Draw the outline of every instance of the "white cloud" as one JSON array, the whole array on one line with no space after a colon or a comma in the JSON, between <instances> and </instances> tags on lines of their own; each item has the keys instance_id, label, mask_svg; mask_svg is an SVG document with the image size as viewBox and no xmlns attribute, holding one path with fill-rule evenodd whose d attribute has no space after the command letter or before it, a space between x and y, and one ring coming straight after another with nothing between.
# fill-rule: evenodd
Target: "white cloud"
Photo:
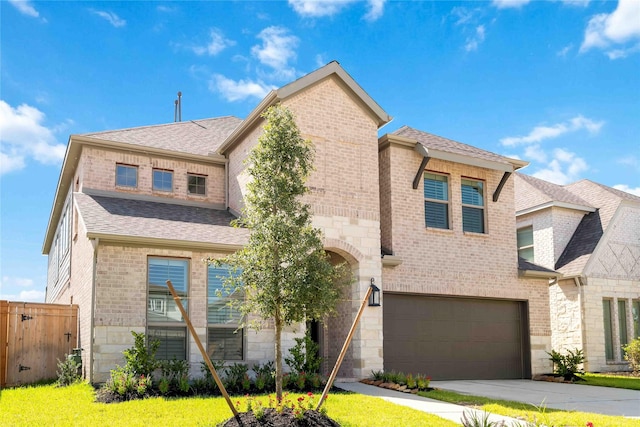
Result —
<instances>
[{"instance_id":1,"label":"white cloud","mask_svg":"<svg viewBox=\"0 0 640 427\"><path fill-rule=\"evenodd\" d=\"M0 151L1 155L0 174L25 168L25 158L30 157L43 164L58 164L64 157L66 146L62 144L58 144L54 135L56 128L47 128L42 123L45 117L44 113L34 107L24 104L14 108L0 99L0 140L1 146ZM60 125L59 129L63 129L65 125Z\"/></svg>"},{"instance_id":2,"label":"white cloud","mask_svg":"<svg viewBox=\"0 0 640 427\"><path fill-rule=\"evenodd\" d=\"M191 48L197 55L202 55L207 54L210 56L214 56L216 55L228 47L235 45L236 43L235 41L225 38L221 30L216 28L211 28L210 33L211 41L205 46L195 46Z\"/></svg>"},{"instance_id":3,"label":"white cloud","mask_svg":"<svg viewBox=\"0 0 640 427\"><path fill-rule=\"evenodd\" d=\"M96 15L101 17L109 22L113 26L117 28L122 27L126 25L126 21L118 16L118 15L112 12L102 11L98 10L90 9L91 12Z\"/></svg>"},{"instance_id":4,"label":"white cloud","mask_svg":"<svg viewBox=\"0 0 640 427\"><path fill-rule=\"evenodd\" d=\"M617 159L617 163L636 169L640 170L640 163L639 159L635 156L634 155L630 155L628 156L623 158Z\"/></svg>"},{"instance_id":5,"label":"white cloud","mask_svg":"<svg viewBox=\"0 0 640 427\"><path fill-rule=\"evenodd\" d=\"M556 138L564 134L581 130L586 130L591 134L597 133L603 125L604 121L594 121L583 116L579 115L567 121L549 126L535 126L527 136L507 137L499 141L505 146L511 146L521 144L525 144L538 143L544 140L549 139Z\"/></svg>"},{"instance_id":6,"label":"white cloud","mask_svg":"<svg viewBox=\"0 0 640 427\"><path fill-rule=\"evenodd\" d=\"M19 12L25 15L37 18L40 16L38 11L34 7L29 0L9 0L9 3L15 7Z\"/></svg>"},{"instance_id":7,"label":"white cloud","mask_svg":"<svg viewBox=\"0 0 640 427\"><path fill-rule=\"evenodd\" d=\"M561 0L564 5L579 7L586 7L590 4L590 0Z\"/></svg>"},{"instance_id":8,"label":"white cloud","mask_svg":"<svg viewBox=\"0 0 640 427\"><path fill-rule=\"evenodd\" d=\"M45 298L45 292L37 290L25 290L27 291L22 291L18 294L8 294L0 293L0 299L4 300L20 302L44 302Z\"/></svg>"},{"instance_id":9,"label":"white cloud","mask_svg":"<svg viewBox=\"0 0 640 427\"><path fill-rule=\"evenodd\" d=\"M636 40L640 40L640 1L636 0L619 0L617 7L611 14L606 13L595 15L590 19L586 29L583 42L580 48L580 52L585 52L593 48L607 49L613 45L619 45ZM633 47L624 47L611 50L606 53L611 59L618 59L638 50L635 43Z\"/></svg>"},{"instance_id":10,"label":"white cloud","mask_svg":"<svg viewBox=\"0 0 640 427\"><path fill-rule=\"evenodd\" d=\"M263 64L273 68L276 72L276 77L283 78L293 78L295 75L295 69L289 66L289 61L294 60L296 56L295 48L299 45L299 38L290 34L288 29L276 26L272 26L264 29L256 36L262 40L262 45L256 45L252 47L251 52Z\"/></svg>"},{"instance_id":11,"label":"white cloud","mask_svg":"<svg viewBox=\"0 0 640 427\"><path fill-rule=\"evenodd\" d=\"M33 279L27 278L15 277L11 277L5 276L2 278L2 282L3 286L12 286L25 287L29 287L33 286Z\"/></svg>"},{"instance_id":12,"label":"white cloud","mask_svg":"<svg viewBox=\"0 0 640 427\"><path fill-rule=\"evenodd\" d=\"M371 22L375 21L383 15L384 11L384 5L387 0L369 0L368 3L369 7L369 11L365 14L364 19Z\"/></svg>"},{"instance_id":13,"label":"white cloud","mask_svg":"<svg viewBox=\"0 0 640 427\"><path fill-rule=\"evenodd\" d=\"M222 75L214 74L209 82L209 89L213 92L220 93L227 101L236 101L243 100L250 97L254 97L260 99L264 97L271 90L277 89L275 86L268 85L261 81L243 80L236 81L229 79Z\"/></svg>"},{"instance_id":14,"label":"white cloud","mask_svg":"<svg viewBox=\"0 0 640 427\"><path fill-rule=\"evenodd\" d=\"M563 185L570 183L578 179L581 173L589 169L589 167L583 158L577 157L575 153L559 148L553 151L553 160L549 163L545 169L541 169L532 174L533 176L556 184Z\"/></svg>"},{"instance_id":15,"label":"white cloud","mask_svg":"<svg viewBox=\"0 0 640 427\"><path fill-rule=\"evenodd\" d=\"M536 144L525 148L525 158L530 159L543 163L547 161L547 156L545 152L541 149L540 145Z\"/></svg>"},{"instance_id":16,"label":"white cloud","mask_svg":"<svg viewBox=\"0 0 640 427\"><path fill-rule=\"evenodd\" d=\"M561 50L557 52L557 56L562 57L566 57L566 56L573 47L573 44L569 44L561 49Z\"/></svg>"},{"instance_id":17,"label":"white cloud","mask_svg":"<svg viewBox=\"0 0 640 427\"><path fill-rule=\"evenodd\" d=\"M481 44L485 39L485 29L484 25L478 25L476 29L475 35L472 37L467 39L467 43L465 45L465 50L468 52L477 50L479 44Z\"/></svg>"},{"instance_id":18,"label":"white cloud","mask_svg":"<svg viewBox=\"0 0 640 427\"><path fill-rule=\"evenodd\" d=\"M520 8L529 3L531 1L529 0L493 0L492 5L499 9L514 8Z\"/></svg>"},{"instance_id":19,"label":"white cloud","mask_svg":"<svg viewBox=\"0 0 640 427\"><path fill-rule=\"evenodd\" d=\"M463 25L471 23L475 17L475 10L469 9L465 7L460 6L454 7L451 11L451 15L456 18L455 25Z\"/></svg>"},{"instance_id":20,"label":"white cloud","mask_svg":"<svg viewBox=\"0 0 640 427\"><path fill-rule=\"evenodd\" d=\"M353 3L357 2L357 0L288 0L289 4L300 16L313 18L320 17L326 17L333 16L341 12L344 8ZM382 16L384 7L386 0L367 0L368 11L363 18L369 21L374 21L378 19Z\"/></svg>"},{"instance_id":21,"label":"white cloud","mask_svg":"<svg viewBox=\"0 0 640 427\"><path fill-rule=\"evenodd\" d=\"M620 184L618 185L614 185L613 188L632 194L640 197L640 187L638 187L632 188L625 184Z\"/></svg>"}]
</instances>

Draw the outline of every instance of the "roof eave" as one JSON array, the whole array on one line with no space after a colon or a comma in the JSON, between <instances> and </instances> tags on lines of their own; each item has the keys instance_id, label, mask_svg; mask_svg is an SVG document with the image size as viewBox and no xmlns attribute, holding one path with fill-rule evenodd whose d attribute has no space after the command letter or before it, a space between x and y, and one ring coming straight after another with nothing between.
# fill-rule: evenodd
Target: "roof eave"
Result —
<instances>
[{"instance_id":1,"label":"roof eave","mask_svg":"<svg viewBox=\"0 0 640 427\"><path fill-rule=\"evenodd\" d=\"M545 203L517 211L516 212L516 216L524 215L538 211L554 207L564 208L569 209L587 212L594 212L597 210L594 208L589 206L581 205L571 203L556 201L550 201Z\"/></svg>"},{"instance_id":2,"label":"roof eave","mask_svg":"<svg viewBox=\"0 0 640 427\"><path fill-rule=\"evenodd\" d=\"M558 272L551 272L532 270L518 270L519 276L523 277L538 278L555 279L559 279L563 278L563 274Z\"/></svg>"},{"instance_id":3,"label":"roof eave","mask_svg":"<svg viewBox=\"0 0 640 427\"><path fill-rule=\"evenodd\" d=\"M168 247L174 247L203 250L211 251L234 252L243 248L242 244L228 244L208 242L201 242L189 240L171 239L158 238L137 236L95 232L88 231L86 235L88 239L97 239L101 241L117 243L122 243L130 245L155 246Z\"/></svg>"},{"instance_id":4,"label":"roof eave","mask_svg":"<svg viewBox=\"0 0 640 427\"><path fill-rule=\"evenodd\" d=\"M514 165L509 161L501 162L483 159L477 157L444 151L427 146L428 152L431 158L443 160L478 167L505 172L514 172Z\"/></svg>"}]
</instances>

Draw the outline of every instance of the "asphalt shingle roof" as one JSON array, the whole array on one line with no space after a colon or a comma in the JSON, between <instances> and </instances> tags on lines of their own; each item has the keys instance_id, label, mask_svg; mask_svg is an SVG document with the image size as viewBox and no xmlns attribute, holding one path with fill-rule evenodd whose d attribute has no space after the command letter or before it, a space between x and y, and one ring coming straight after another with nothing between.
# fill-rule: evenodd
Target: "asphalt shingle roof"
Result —
<instances>
[{"instance_id":1,"label":"asphalt shingle roof","mask_svg":"<svg viewBox=\"0 0 640 427\"><path fill-rule=\"evenodd\" d=\"M527 175L519 173L515 173L514 177L515 189L515 208L516 212L529 208L552 202L560 202L587 207L593 207L590 203L564 187L550 182Z\"/></svg>"},{"instance_id":2,"label":"asphalt shingle roof","mask_svg":"<svg viewBox=\"0 0 640 427\"><path fill-rule=\"evenodd\" d=\"M230 227L230 223L235 218L225 210L212 209L174 204L99 196L94 196L81 193L74 193L74 199L88 232L122 236L127 236L234 245L243 245L247 243L249 233L247 229Z\"/></svg>"},{"instance_id":3,"label":"asphalt shingle roof","mask_svg":"<svg viewBox=\"0 0 640 427\"><path fill-rule=\"evenodd\" d=\"M599 211L595 211L584 216L575 231L565 249L556 263L555 268L566 276L578 275L582 272L591 254L592 254L604 232L602 225Z\"/></svg>"},{"instance_id":4,"label":"asphalt shingle roof","mask_svg":"<svg viewBox=\"0 0 640 427\"><path fill-rule=\"evenodd\" d=\"M469 145L445 138L406 126L404 126L392 133L392 134L414 139L428 149L430 148L447 152L481 159L506 164L510 164L507 158L491 152Z\"/></svg>"},{"instance_id":5,"label":"asphalt shingle roof","mask_svg":"<svg viewBox=\"0 0 640 427\"><path fill-rule=\"evenodd\" d=\"M83 134L85 136L104 140L131 144L199 155L207 155L215 151L243 120L232 116L223 117L188 121L100 132Z\"/></svg>"},{"instance_id":6,"label":"asphalt shingle roof","mask_svg":"<svg viewBox=\"0 0 640 427\"><path fill-rule=\"evenodd\" d=\"M539 265L528 261L518 256L518 269L521 270L536 271L540 272L549 273L552 275L558 273L555 271Z\"/></svg>"}]
</instances>

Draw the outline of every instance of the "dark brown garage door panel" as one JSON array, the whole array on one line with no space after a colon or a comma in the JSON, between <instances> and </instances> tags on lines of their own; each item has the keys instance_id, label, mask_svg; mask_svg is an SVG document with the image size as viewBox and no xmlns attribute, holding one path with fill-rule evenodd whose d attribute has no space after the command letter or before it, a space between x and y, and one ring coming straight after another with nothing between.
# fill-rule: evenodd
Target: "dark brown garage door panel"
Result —
<instances>
[{"instance_id":1,"label":"dark brown garage door panel","mask_svg":"<svg viewBox=\"0 0 640 427\"><path fill-rule=\"evenodd\" d=\"M517 301L461 298L431 297L413 295L385 294L383 306L384 326L384 366L387 371L392 370L430 375L434 379L480 379L527 378L529 373L527 341L524 335L527 330L526 303Z\"/></svg>"}]
</instances>

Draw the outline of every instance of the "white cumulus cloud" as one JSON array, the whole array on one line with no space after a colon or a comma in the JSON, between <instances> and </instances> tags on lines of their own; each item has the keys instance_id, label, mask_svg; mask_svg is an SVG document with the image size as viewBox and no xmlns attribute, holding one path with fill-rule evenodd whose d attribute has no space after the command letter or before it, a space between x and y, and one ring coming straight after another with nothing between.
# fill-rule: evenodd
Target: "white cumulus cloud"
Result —
<instances>
[{"instance_id":1,"label":"white cumulus cloud","mask_svg":"<svg viewBox=\"0 0 640 427\"><path fill-rule=\"evenodd\" d=\"M633 52L640 50L640 1L636 0L619 0L617 7L612 13L608 14L604 13L593 16L589 21L586 28L583 42L580 48L580 52L585 52L593 48L607 49L606 53L610 59L615 59L622 58Z\"/></svg>"},{"instance_id":2,"label":"white cumulus cloud","mask_svg":"<svg viewBox=\"0 0 640 427\"><path fill-rule=\"evenodd\" d=\"M216 28L210 28L210 41L204 46L193 46L191 49L198 55L202 55L207 54L210 56L214 56L221 52L228 47L235 45L236 43L235 41L225 38L223 33L220 29Z\"/></svg>"},{"instance_id":3,"label":"white cumulus cloud","mask_svg":"<svg viewBox=\"0 0 640 427\"><path fill-rule=\"evenodd\" d=\"M31 1L27 0L9 0L9 3L17 9L22 14L36 18L40 17L39 13L31 3Z\"/></svg>"},{"instance_id":4,"label":"white cumulus cloud","mask_svg":"<svg viewBox=\"0 0 640 427\"><path fill-rule=\"evenodd\" d=\"M605 123L602 121L595 121L580 115L567 121L547 126L541 125L533 128L528 135L502 138L500 141L504 146L512 146L522 144L527 144L538 143L544 140L549 139L556 138L564 134L584 130L591 134L596 134Z\"/></svg>"},{"instance_id":5,"label":"white cumulus cloud","mask_svg":"<svg viewBox=\"0 0 640 427\"><path fill-rule=\"evenodd\" d=\"M530 2L530 0L493 0L492 3L493 6L499 9L514 8L520 8L522 7Z\"/></svg>"},{"instance_id":6,"label":"white cumulus cloud","mask_svg":"<svg viewBox=\"0 0 640 427\"><path fill-rule=\"evenodd\" d=\"M227 101L237 101L246 99L250 97L261 99L270 91L276 89L276 86L268 85L261 81L245 80L234 81L220 74L213 74L209 82L209 89L213 92L221 94Z\"/></svg>"},{"instance_id":7,"label":"white cumulus cloud","mask_svg":"<svg viewBox=\"0 0 640 427\"><path fill-rule=\"evenodd\" d=\"M640 197L640 187L638 187L632 188L625 184L620 184L618 185L614 185L613 188L632 194Z\"/></svg>"},{"instance_id":8,"label":"white cumulus cloud","mask_svg":"<svg viewBox=\"0 0 640 427\"><path fill-rule=\"evenodd\" d=\"M122 19L116 14L112 12L97 10L91 9L90 11L94 14L101 17L107 21L113 26L117 28L122 27L126 25L126 20Z\"/></svg>"},{"instance_id":9,"label":"white cumulus cloud","mask_svg":"<svg viewBox=\"0 0 640 427\"><path fill-rule=\"evenodd\" d=\"M289 65L289 62L296 59L296 54L295 50L298 46L300 39L294 35L290 34L289 30L283 27L272 26L264 29L259 33L257 37L262 40L262 45L256 45L252 47L251 52L262 64L272 68L275 72L277 77L285 79L289 79L295 77L295 69Z\"/></svg>"},{"instance_id":10,"label":"white cumulus cloud","mask_svg":"<svg viewBox=\"0 0 640 427\"><path fill-rule=\"evenodd\" d=\"M33 279L20 277L14 277L4 276L2 279L2 284L5 286L30 287L33 286Z\"/></svg>"},{"instance_id":11,"label":"white cumulus cloud","mask_svg":"<svg viewBox=\"0 0 640 427\"><path fill-rule=\"evenodd\" d=\"M66 145L57 143L54 133L54 129L43 126L45 115L37 108L24 104L14 108L4 101L0 99L0 174L6 173L24 168L26 158L32 158L41 164L59 164L65 156ZM57 129L63 129L63 125Z\"/></svg>"},{"instance_id":12,"label":"white cumulus cloud","mask_svg":"<svg viewBox=\"0 0 640 427\"><path fill-rule=\"evenodd\" d=\"M589 167L585 160L579 157L574 153L557 147L553 152L553 158L546 168L540 169L533 173L533 176L556 184L563 185L576 181L580 177L581 173L587 171Z\"/></svg>"},{"instance_id":13,"label":"white cumulus cloud","mask_svg":"<svg viewBox=\"0 0 640 427\"><path fill-rule=\"evenodd\" d=\"M334 16L339 13L350 4L358 2L358 0L288 0L289 4L297 14L303 17L309 17L313 18ZM378 19L383 15L384 9L384 5L387 0L367 0L368 11L363 18L369 21L374 21Z\"/></svg>"},{"instance_id":14,"label":"white cumulus cloud","mask_svg":"<svg viewBox=\"0 0 640 427\"><path fill-rule=\"evenodd\" d=\"M478 46L485 40L485 29L484 25L480 25L476 27L474 36L467 39L465 46L465 50L468 52L477 50Z\"/></svg>"}]
</instances>

